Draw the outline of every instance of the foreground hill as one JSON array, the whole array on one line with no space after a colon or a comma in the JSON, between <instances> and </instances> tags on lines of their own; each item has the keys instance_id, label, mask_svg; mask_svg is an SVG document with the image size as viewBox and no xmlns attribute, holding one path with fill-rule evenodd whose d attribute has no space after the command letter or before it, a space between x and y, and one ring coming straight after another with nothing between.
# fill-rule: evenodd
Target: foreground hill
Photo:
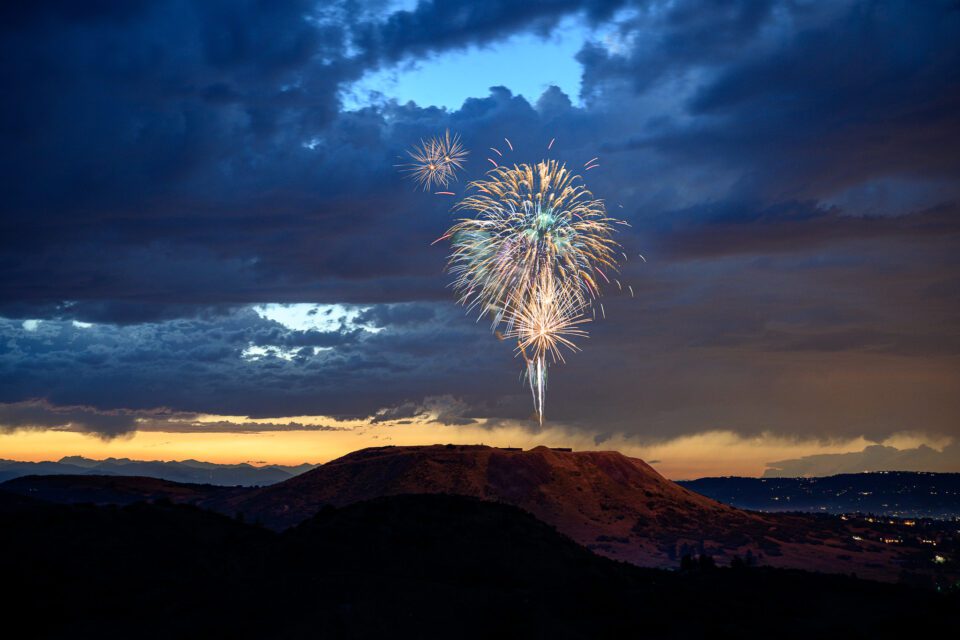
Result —
<instances>
[{"instance_id":1,"label":"foreground hill","mask_svg":"<svg viewBox=\"0 0 960 640\"><path fill-rule=\"evenodd\" d=\"M678 638L697 637L766 638L774 629L781 638L840 637L886 637L900 633L927 634L960 624L958 596L854 579L783 570L694 568L681 572L642 569L596 556L518 508L458 496L414 495L387 497L339 508L329 507L281 534L193 507L165 502L114 507L50 504L0 492L0 546L17 552L0 554L0 571L10 589L2 604L5 628L20 629L18 637L166 638L171 637L439 637Z\"/></svg>"},{"instance_id":2,"label":"foreground hill","mask_svg":"<svg viewBox=\"0 0 960 640\"><path fill-rule=\"evenodd\" d=\"M419 447L390 447L367 449L352 453L285 482L239 494L214 498L205 504L227 513L241 512L248 518L280 530L304 520L325 505L341 506L386 495L430 493L465 495L520 507L601 555L648 567L675 567L685 553L705 553L725 562L738 555L748 555L771 566L849 573L886 580L897 580L909 562L900 550L861 534L844 521L800 515L776 515L747 512L699 495L664 478L645 462L614 452L576 452L540 447L526 451L477 446L438 445Z\"/></svg>"},{"instance_id":3,"label":"foreground hill","mask_svg":"<svg viewBox=\"0 0 960 640\"><path fill-rule=\"evenodd\" d=\"M8 491L63 502L112 502L126 504L134 494L194 504L282 531L303 522L327 506L341 507L376 498L404 494L439 494L462 495L519 507L597 554L647 567L676 567L684 555L708 555L725 565L735 557L747 557L762 565L844 573L891 581L915 574L929 580L934 572L951 574L952 566L933 565L934 550L884 542L883 538L865 524L832 517L795 514L766 514L744 511L690 491L666 479L642 461L614 452L576 452L539 447L528 451L477 446L438 445L419 447L388 447L360 450L276 485L251 489L228 489L197 485L153 485L126 490L123 478L21 478L1 485ZM85 485L101 483L101 492Z\"/></svg>"},{"instance_id":4,"label":"foreground hill","mask_svg":"<svg viewBox=\"0 0 960 640\"><path fill-rule=\"evenodd\" d=\"M766 511L819 511L836 514L857 512L900 517L949 519L960 517L960 473L888 472L844 474L820 478L753 478L731 477L705 478L677 483L696 492L741 508Z\"/></svg>"}]
</instances>

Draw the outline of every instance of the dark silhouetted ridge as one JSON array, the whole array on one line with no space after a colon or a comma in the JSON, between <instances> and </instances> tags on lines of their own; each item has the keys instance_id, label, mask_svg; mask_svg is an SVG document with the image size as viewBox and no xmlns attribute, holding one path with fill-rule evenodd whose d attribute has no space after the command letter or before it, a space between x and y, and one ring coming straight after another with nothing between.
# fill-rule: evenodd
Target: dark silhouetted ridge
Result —
<instances>
[{"instance_id":1,"label":"dark silhouetted ridge","mask_svg":"<svg viewBox=\"0 0 960 640\"><path fill-rule=\"evenodd\" d=\"M960 625L958 596L849 578L771 569L696 569L679 572L645 569L596 556L519 508L457 495L399 495L324 509L294 528L276 533L192 506L161 501L123 506L58 505L0 492L0 573L9 589L3 601L5 629L19 629L17 637L168 638L172 637L287 638L316 637L405 637L693 638L710 637L755 638L882 637L903 633L926 634Z\"/></svg>"},{"instance_id":2,"label":"dark silhouetted ridge","mask_svg":"<svg viewBox=\"0 0 960 640\"><path fill-rule=\"evenodd\" d=\"M359 450L278 484L259 488L233 488L180 484L142 478L76 476L20 478L1 485L6 490L55 501L125 504L141 500L163 499L197 505L281 531L306 521L326 507L342 507L378 498L410 494L457 495L516 506L597 554L645 567L676 568L684 555L709 556L726 565L736 557L749 557L759 565L842 573L893 581L914 573L928 579L933 572L950 573L952 565L935 565L933 546L923 546L914 538L890 538L862 523L806 514L770 514L742 510L696 493L665 478L644 462L615 452L573 451L540 447L525 451L481 446L435 445L414 447L384 447Z\"/></svg>"}]
</instances>

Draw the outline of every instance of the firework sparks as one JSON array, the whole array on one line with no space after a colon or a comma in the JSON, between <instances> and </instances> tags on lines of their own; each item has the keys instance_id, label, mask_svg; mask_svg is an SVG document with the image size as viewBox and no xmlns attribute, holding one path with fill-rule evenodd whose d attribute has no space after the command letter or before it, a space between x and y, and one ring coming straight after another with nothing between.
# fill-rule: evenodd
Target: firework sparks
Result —
<instances>
[{"instance_id":1,"label":"firework sparks","mask_svg":"<svg viewBox=\"0 0 960 640\"><path fill-rule=\"evenodd\" d=\"M483 179L468 183L469 195L453 205L453 210L468 213L431 244L450 239L453 248L448 263L459 304L490 318L492 330L499 340L516 340L516 355L522 357L538 420L543 423L548 366L565 362L564 351L580 351L575 341L589 336L584 325L597 317L596 305L606 317L604 304L595 302L600 295L599 282L615 282L620 292L625 288L619 279L606 275L619 273L619 258L627 256L612 238L616 225L629 226L626 222L607 216L605 205L586 188L582 179L556 160L544 160L535 164L501 165L492 156L486 159L492 166ZM456 196L456 192L445 190L463 167L467 154L458 137L447 132L443 137L430 138L407 152L413 162L401 166L425 191L437 186L436 195ZM598 156L584 163L584 172L599 167ZM505 154L497 147L488 148L502 162ZM507 150L514 152L513 142L504 137ZM552 137L546 148L550 152L556 140Z\"/></svg>"},{"instance_id":2,"label":"firework sparks","mask_svg":"<svg viewBox=\"0 0 960 640\"><path fill-rule=\"evenodd\" d=\"M434 187L447 187L451 180L455 180L457 171L462 170L468 154L457 134L451 136L449 129L443 137L437 137L422 141L407 152L413 162L400 166L406 172L426 191Z\"/></svg>"},{"instance_id":3,"label":"firework sparks","mask_svg":"<svg viewBox=\"0 0 960 640\"><path fill-rule=\"evenodd\" d=\"M590 321L582 313L582 306L566 295L551 290L550 285L546 285L546 290L539 289L534 299L529 301L522 307L510 309L508 323L509 327L503 335L506 339L517 338L517 353L533 360L551 358L554 363L565 362L560 346L575 352L581 350L571 339L589 336L587 331L579 326Z\"/></svg>"},{"instance_id":4,"label":"firework sparks","mask_svg":"<svg viewBox=\"0 0 960 640\"><path fill-rule=\"evenodd\" d=\"M478 305L503 309L508 306L510 296L528 298L543 273L582 303L599 295L596 275L606 280L601 268L618 271L619 244L612 240L614 219L607 217L603 202L594 198L579 178L560 163L551 160L532 165L499 166L488 172L486 179L469 183L473 193L454 205L454 211L470 211L475 216L459 220L447 233L454 238L449 270L456 276L454 287L461 295L460 302L471 308Z\"/></svg>"},{"instance_id":5,"label":"firework sparks","mask_svg":"<svg viewBox=\"0 0 960 640\"><path fill-rule=\"evenodd\" d=\"M495 166L484 179L470 183L471 194L453 206L454 210L470 212L474 216L458 220L444 236L452 238L453 250L448 263L461 304L490 316L494 332L504 326L503 336L517 340L517 352L523 356L527 366L526 373L539 419L542 424L548 360L554 364L564 361L560 347L578 351L573 339L588 336L582 324L588 322L587 309L600 292L596 276L610 282L603 269L618 272L619 245L611 238L617 220L607 217L603 201L595 199L579 177L567 170L564 164L550 160L531 165Z\"/></svg>"},{"instance_id":6,"label":"firework sparks","mask_svg":"<svg viewBox=\"0 0 960 640\"><path fill-rule=\"evenodd\" d=\"M572 339L588 337L588 333L581 325L590 321L583 313L583 306L573 298L560 291L555 290L549 279L545 278L537 288L534 298L526 302L523 306L511 308L506 322L508 327L502 338L517 340L516 353L523 356L526 366L525 375L530 388L535 408L541 425L543 421L548 362L548 356L553 363L565 362L561 346L573 352L581 350Z\"/></svg>"}]
</instances>

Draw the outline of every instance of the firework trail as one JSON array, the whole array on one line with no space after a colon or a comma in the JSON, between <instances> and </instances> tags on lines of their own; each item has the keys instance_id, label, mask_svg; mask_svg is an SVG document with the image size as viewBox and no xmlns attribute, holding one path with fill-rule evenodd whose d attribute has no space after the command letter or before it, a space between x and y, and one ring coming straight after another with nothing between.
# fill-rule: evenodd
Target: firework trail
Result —
<instances>
[{"instance_id":1,"label":"firework trail","mask_svg":"<svg viewBox=\"0 0 960 640\"><path fill-rule=\"evenodd\" d=\"M446 188L451 180L455 180L457 171L462 170L468 152L464 148L458 134L451 137L449 129L443 137L435 137L420 143L407 152L413 162L399 166L406 172L426 191L436 186Z\"/></svg>"},{"instance_id":2,"label":"firework trail","mask_svg":"<svg viewBox=\"0 0 960 640\"><path fill-rule=\"evenodd\" d=\"M448 263L460 304L490 317L494 332L503 328L503 337L517 340L517 353L523 356L538 418L542 425L548 363L564 362L561 347L574 351L579 350L572 339L588 336L582 325L590 320L586 314L600 291L596 275L609 282L602 269L618 272L620 247L611 237L617 220L607 216L603 202L586 189L581 178L556 161L550 160L531 165L496 166L482 179L469 184L472 193L454 205L454 210L473 214L456 222L443 237L451 238L453 250Z\"/></svg>"},{"instance_id":3,"label":"firework trail","mask_svg":"<svg viewBox=\"0 0 960 640\"><path fill-rule=\"evenodd\" d=\"M542 426L543 419L548 355L554 364L565 361L561 346L575 352L580 350L572 339L588 337L588 333L581 325L590 321L582 314L584 306L562 291L556 291L551 281L546 279L536 289L535 297L523 306L509 310L508 328L503 337L517 339L516 353L523 356L526 366L526 376L531 392L536 412Z\"/></svg>"}]
</instances>

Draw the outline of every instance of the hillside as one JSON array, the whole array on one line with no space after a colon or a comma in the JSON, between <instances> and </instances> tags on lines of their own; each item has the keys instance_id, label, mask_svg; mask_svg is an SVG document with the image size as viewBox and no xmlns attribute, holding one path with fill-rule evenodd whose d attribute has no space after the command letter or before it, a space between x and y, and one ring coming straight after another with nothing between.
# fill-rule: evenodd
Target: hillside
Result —
<instances>
[{"instance_id":1,"label":"hillside","mask_svg":"<svg viewBox=\"0 0 960 640\"><path fill-rule=\"evenodd\" d=\"M4 601L4 623L24 637L168 638L173 637L517 637L606 638L768 637L772 628L783 638L838 637L884 637L899 633L928 633L960 624L957 596L849 578L780 570L695 568L680 572L641 569L593 555L520 509L458 496L423 495L386 497L341 508L328 507L298 526L279 534L190 506L163 503L108 507L48 504L0 492L0 546L18 551L0 555L0 571L12 589Z\"/></svg>"},{"instance_id":2,"label":"hillside","mask_svg":"<svg viewBox=\"0 0 960 640\"><path fill-rule=\"evenodd\" d=\"M804 514L766 514L741 510L698 494L664 478L643 461L614 452L576 452L540 447L526 451L478 446L436 445L419 447L386 447L361 450L278 484L260 488L222 488L132 479L129 488L123 478L68 477L22 478L1 485L5 490L61 502L128 503L138 498L169 500L201 506L281 531L305 521L327 506L341 507L381 497L408 494L440 494L461 495L519 507L597 554L641 566L675 568L684 555L708 555L725 565L735 557L748 557L760 565L850 574L891 581L915 574L928 582L934 573L953 572L952 565L933 565L934 548L911 543L899 533L876 530L877 524ZM885 542L896 534L897 545Z\"/></svg>"},{"instance_id":3,"label":"hillside","mask_svg":"<svg viewBox=\"0 0 960 640\"><path fill-rule=\"evenodd\" d=\"M770 566L814 569L896 580L906 564L900 550L861 535L862 540L852 540L858 533L848 523L799 515L773 515L748 512L714 501L669 481L644 462L615 452L576 452L539 447L526 451L477 446L436 445L420 447L389 447L360 450L277 485L211 499L206 504L225 513L243 513L246 518L280 530L302 521L325 505L341 506L388 495L431 493L464 495L518 506L601 555L648 567L674 567L686 553L705 553L726 562L735 555L749 555Z\"/></svg>"}]
</instances>

